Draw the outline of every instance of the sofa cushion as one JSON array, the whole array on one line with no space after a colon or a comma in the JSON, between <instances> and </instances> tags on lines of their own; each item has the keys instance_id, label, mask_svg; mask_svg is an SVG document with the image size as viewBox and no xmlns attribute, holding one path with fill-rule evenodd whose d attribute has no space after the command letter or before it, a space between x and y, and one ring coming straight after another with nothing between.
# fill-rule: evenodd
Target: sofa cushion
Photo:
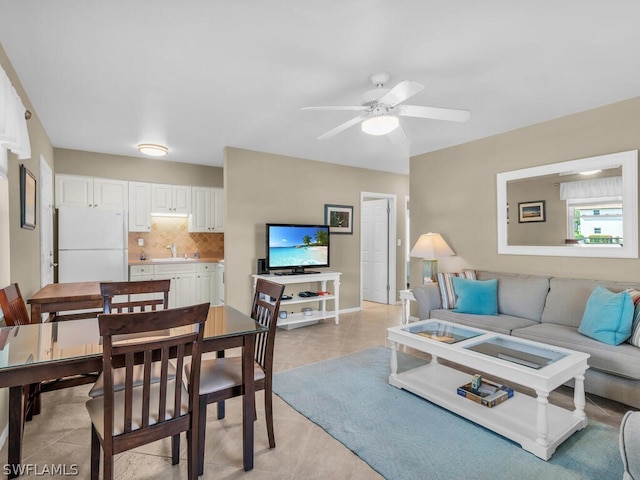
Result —
<instances>
[{"instance_id":1,"label":"sofa cushion","mask_svg":"<svg viewBox=\"0 0 640 480\"><path fill-rule=\"evenodd\" d=\"M511 331L513 336L557 346L590 354L588 361L590 368L603 372L636 380L640 380L640 349L627 343L623 343L617 346L612 346L584 336L579 333L576 328L570 326L547 323L543 323Z\"/></svg>"},{"instance_id":2,"label":"sofa cushion","mask_svg":"<svg viewBox=\"0 0 640 480\"><path fill-rule=\"evenodd\" d=\"M634 303L634 309L631 332L631 335L627 342L640 348L640 291L635 289L628 289L627 291L631 297Z\"/></svg>"},{"instance_id":3,"label":"sofa cushion","mask_svg":"<svg viewBox=\"0 0 640 480\"><path fill-rule=\"evenodd\" d=\"M498 280L494 279L482 281L453 277L452 281L456 297L456 308L452 310L459 313L465 313L483 315L497 315L498 311L497 294Z\"/></svg>"},{"instance_id":4,"label":"sofa cushion","mask_svg":"<svg viewBox=\"0 0 640 480\"><path fill-rule=\"evenodd\" d=\"M618 345L630 337L634 306L629 293L625 291L614 293L598 285L588 299L582 321L578 330L583 335L611 345Z\"/></svg>"},{"instance_id":5,"label":"sofa cushion","mask_svg":"<svg viewBox=\"0 0 640 480\"><path fill-rule=\"evenodd\" d=\"M454 277L460 277L470 279L476 279L475 271L471 270L466 270L462 272L448 273L437 273L438 286L439 286L441 298L441 304L443 309L452 309L456 307L456 297L453 286L452 279Z\"/></svg>"},{"instance_id":6,"label":"sofa cushion","mask_svg":"<svg viewBox=\"0 0 640 480\"><path fill-rule=\"evenodd\" d=\"M552 278L550 281L550 287L541 319L541 323L552 323L570 326L577 328L579 327L586 307L586 303L589 297L596 286L601 286L613 292L619 292L628 288L640 288L640 284L627 282L612 282L582 279L558 278Z\"/></svg>"},{"instance_id":7,"label":"sofa cushion","mask_svg":"<svg viewBox=\"0 0 640 480\"><path fill-rule=\"evenodd\" d=\"M498 309L499 313L517 317L521 317L539 322L541 318L549 288L549 277L541 276L504 273L477 271L476 276L478 280L486 280L494 278L498 278Z\"/></svg>"},{"instance_id":8,"label":"sofa cushion","mask_svg":"<svg viewBox=\"0 0 640 480\"><path fill-rule=\"evenodd\" d=\"M537 324L537 322L519 317L514 317L502 314L496 315L478 315L462 313L457 313L450 310L437 309L430 312L430 318L438 319L495 332L507 335L510 335L513 329L517 328L521 328Z\"/></svg>"}]
</instances>

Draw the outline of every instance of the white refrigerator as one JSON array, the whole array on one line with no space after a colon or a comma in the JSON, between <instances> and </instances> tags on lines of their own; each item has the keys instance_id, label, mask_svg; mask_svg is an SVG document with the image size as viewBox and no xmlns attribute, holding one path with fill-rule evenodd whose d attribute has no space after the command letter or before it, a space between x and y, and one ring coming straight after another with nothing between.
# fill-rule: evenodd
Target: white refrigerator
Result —
<instances>
[{"instance_id":1,"label":"white refrigerator","mask_svg":"<svg viewBox=\"0 0 640 480\"><path fill-rule=\"evenodd\" d=\"M122 281L127 279L128 250L127 245L126 215L124 211L88 208L59 207L58 212L58 279L59 283L68 282L95 281Z\"/></svg>"}]
</instances>

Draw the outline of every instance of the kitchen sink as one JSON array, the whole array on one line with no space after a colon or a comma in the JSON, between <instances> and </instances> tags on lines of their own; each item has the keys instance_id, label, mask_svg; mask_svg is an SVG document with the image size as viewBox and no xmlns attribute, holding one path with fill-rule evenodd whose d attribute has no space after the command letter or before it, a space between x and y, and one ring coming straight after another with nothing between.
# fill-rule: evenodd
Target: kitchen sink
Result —
<instances>
[{"instance_id":1,"label":"kitchen sink","mask_svg":"<svg viewBox=\"0 0 640 480\"><path fill-rule=\"evenodd\" d=\"M180 262L191 261L195 260L193 258L173 257L169 257L167 258L151 258L150 260L153 262Z\"/></svg>"}]
</instances>

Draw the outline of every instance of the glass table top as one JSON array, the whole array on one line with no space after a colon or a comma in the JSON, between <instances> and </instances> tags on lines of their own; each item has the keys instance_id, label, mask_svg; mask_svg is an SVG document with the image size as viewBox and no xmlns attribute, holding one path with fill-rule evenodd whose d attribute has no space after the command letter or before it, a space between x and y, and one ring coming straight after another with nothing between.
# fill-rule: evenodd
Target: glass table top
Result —
<instances>
[{"instance_id":1,"label":"glass table top","mask_svg":"<svg viewBox=\"0 0 640 480\"><path fill-rule=\"evenodd\" d=\"M0 328L0 371L29 364L42 363L63 359L70 359L102 354L102 345L97 318L74 320ZM252 332L256 333L265 332L267 329L256 322L250 317L228 306L210 308L205 326L204 340L236 336ZM190 326L172 330L163 334L178 334L194 327Z\"/></svg>"},{"instance_id":2,"label":"glass table top","mask_svg":"<svg viewBox=\"0 0 640 480\"><path fill-rule=\"evenodd\" d=\"M479 336L484 333L458 326L435 321L421 324L406 326L403 330L434 340L445 343L451 344Z\"/></svg>"},{"instance_id":3,"label":"glass table top","mask_svg":"<svg viewBox=\"0 0 640 480\"><path fill-rule=\"evenodd\" d=\"M535 369L540 369L557 361L567 356L566 353L554 350L550 347L536 346L513 339L502 337L496 337L471 345L465 346L464 348L507 361Z\"/></svg>"}]
</instances>

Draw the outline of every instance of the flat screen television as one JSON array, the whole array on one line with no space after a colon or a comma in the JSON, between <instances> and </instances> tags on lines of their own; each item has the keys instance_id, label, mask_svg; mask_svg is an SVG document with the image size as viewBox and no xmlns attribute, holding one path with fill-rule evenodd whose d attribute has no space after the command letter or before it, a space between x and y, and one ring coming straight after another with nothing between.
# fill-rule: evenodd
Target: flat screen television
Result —
<instances>
[{"instance_id":1,"label":"flat screen television","mask_svg":"<svg viewBox=\"0 0 640 480\"><path fill-rule=\"evenodd\" d=\"M305 270L309 268L330 267L330 238L328 225L275 224L266 224L266 269L271 270L291 270L287 272L276 272L282 275L290 274L292 275L318 272Z\"/></svg>"}]
</instances>

